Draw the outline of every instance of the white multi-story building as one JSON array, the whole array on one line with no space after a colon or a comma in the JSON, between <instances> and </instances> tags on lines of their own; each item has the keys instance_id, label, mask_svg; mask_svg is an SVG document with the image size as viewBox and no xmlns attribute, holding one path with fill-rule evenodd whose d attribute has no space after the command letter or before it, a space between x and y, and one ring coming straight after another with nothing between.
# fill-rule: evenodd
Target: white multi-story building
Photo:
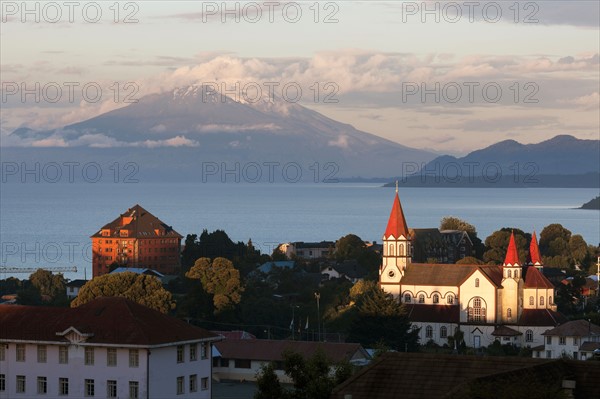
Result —
<instances>
[{"instance_id":1,"label":"white multi-story building","mask_svg":"<svg viewBox=\"0 0 600 399\"><path fill-rule=\"evenodd\" d=\"M534 231L530 247L530 263L520 262L514 235L511 235L504 262L500 265L428 264L411 262L412 246L410 234L396 189L396 194L383 239L383 260L379 273L379 285L385 291L392 294L404 304L409 318L414 327L420 327L420 343L432 341L439 345L447 344L449 338L459 329L463 334L466 345L475 348L486 346L497 340L503 343L533 347L543 344L545 331L567 321L557 310L554 300L554 286L543 274L543 265Z\"/></svg>"},{"instance_id":2,"label":"white multi-story building","mask_svg":"<svg viewBox=\"0 0 600 399\"><path fill-rule=\"evenodd\" d=\"M64 308L6 305L0 307L0 398L121 398L211 398L211 342L220 339L212 333L123 298L115 297L102 297L76 308Z\"/></svg>"},{"instance_id":3,"label":"white multi-story building","mask_svg":"<svg viewBox=\"0 0 600 399\"><path fill-rule=\"evenodd\" d=\"M533 357L544 358L555 358L568 357L577 360L586 360L592 357L600 348L600 326L593 324L587 320L576 320L570 321L543 333L545 339L543 345L533 348Z\"/></svg>"}]
</instances>

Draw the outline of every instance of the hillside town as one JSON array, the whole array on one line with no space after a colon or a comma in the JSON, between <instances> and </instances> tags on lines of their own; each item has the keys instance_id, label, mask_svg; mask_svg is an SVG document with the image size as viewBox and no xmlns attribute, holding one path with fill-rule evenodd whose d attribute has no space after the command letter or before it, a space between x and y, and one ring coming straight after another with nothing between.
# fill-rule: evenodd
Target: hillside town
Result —
<instances>
[{"instance_id":1,"label":"hillside town","mask_svg":"<svg viewBox=\"0 0 600 399\"><path fill-rule=\"evenodd\" d=\"M566 230L559 225L546 226L539 236L504 227L482 242L473 226L456 218L445 218L439 228L408 228L397 187L381 243L364 241L351 234L334 241L281 243L272 254L261 254L251 243L232 242L224 231L184 236L138 204L92 233L93 273L91 280L68 280L61 274L40 268L25 281L10 277L1 280L0 331L0 398L32 397L183 398L280 398L292 393L300 398L392 398L401 389L407 396L477 397L514 376L526 376L528 383L512 390L514 397L524 397L533 388L547 397L593 398L600 394L600 328L598 277L600 265L594 263L597 247L585 244L583 255L548 253L548 240L557 241ZM462 371L457 375L429 379L449 368ZM427 383L416 377L427 374Z\"/></svg>"}]
</instances>

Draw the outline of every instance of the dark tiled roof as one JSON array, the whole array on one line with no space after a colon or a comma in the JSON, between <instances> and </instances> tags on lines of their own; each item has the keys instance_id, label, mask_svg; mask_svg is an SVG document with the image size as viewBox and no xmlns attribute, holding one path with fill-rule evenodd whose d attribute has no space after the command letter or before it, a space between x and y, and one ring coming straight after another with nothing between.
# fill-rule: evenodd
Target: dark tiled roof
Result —
<instances>
[{"instance_id":1,"label":"dark tiled roof","mask_svg":"<svg viewBox=\"0 0 600 399\"><path fill-rule=\"evenodd\" d=\"M331 361L338 362L344 360L350 360L359 351L363 357L367 358L368 354L360 344L349 343L311 342L303 341L269 340L256 339L252 340L226 340L215 343L215 346L223 358L232 359L244 359L268 361L283 361L282 355L287 349L301 354L310 357L320 348Z\"/></svg>"},{"instance_id":2,"label":"dark tiled roof","mask_svg":"<svg viewBox=\"0 0 600 399\"><path fill-rule=\"evenodd\" d=\"M586 320L576 320L572 321L569 321L543 333L543 335L566 336L577 336L579 337L593 335L600 335L600 326L591 323Z\"/></svg>"},{"instance_id":3,"label":"dark tiled roof","mask_svg":"<svg viewBox=\"0 0 600 399\"><path fill-rule=\"evenodd\" d=\"M495 329L492 333L493 336L517 336L522 335L522 333L511 328L503 325L495 328Z\"/></svg>"},{"instance_id":4,"label":"dark tiled roof","mask_svg":"<svg viewBox=\"0 0 600 399\"><path fill-rule=\"evenodd\" d=\"M67 330L72 327L85 334L93 334L86 342L91 343L151 346L176 342L216 338L217 336L204 329L193 326L183 321L138 304L122 297L102 297L76 308L68 308L25 306L0 306L0 339L13 340L30 340L64 342L64 338L56 334Z\"/></svg>"},{"instance_id":5,"label":"dark tiled roof","mask_svg":"<svg viewBox=\"0 0 600 399\"><path fill-rule=\"evenodd\" d=\"M171 227L163 222L155 216L137 204L111 222L103 226L102 229L95 233L92 237L98 238L105 237L101 234L103 229L111 229L111 237L120 237L120 231L125 230L129 232L127 238L145 238L168 237L175 237L182 238L182 236ZM133 218L130 222L123 225L122 218ZM157 235L155 231L157 229L164 233Z\"/></svg>"},{"instance_id":6,"label":"dark tiled roof","mask_svg":"<svg viewBox=\"0 0 600 399\"><path fill-rule=\"evenodd\" d=\"M428 305L404 304L409 320L413 322L452 323L457 323L460 321L459 306L447 305Z\"/></svg>"},{"instance_id":7,"label":"dark tiled roof","mask_svg":"<svg viewBox=\"0 0 600 399\"><path fill-rule=\"evenodd\" d=\"M427 264L411 263L407 268L404 276L402 280L402 285L419 285L450 286L455 287L459 286L473 273L478 269L497 287L501 287L502 273L499 266L489 265L440 264Z\"/></svg>"},{"instance_id":8,"label":"dark tiled roof","mask_svg":"<svg viewBox=\"0 0 600 399\"><path fill-rule=\"evenodd\" d=\"M592 342L586 341L580 346L580 350L583 351L593 351L600 348L600 342Z\"/></svg>"},{"instance_id":9,"label":"dark tiled roof","mask_svg":"<svg viewBox=\"0 0 600 399\"><path fill-rule=\"evenodd\" d=\"M528 380L550 382L562 379L574 379L576 383L575 398L600 398L600 386L597 382L600 377L600 362L592 365L588 362L512 357L492 357L407 353L385 353L381 358L334 389L330 399L343 399L348 395L352 395L352 399L388 399L447 398L468 397L469 387L474 383L485 382L493 384L497 382L499 393L505 381L519 381L525 375Z\"/></svg>"},{"instance_id":10,"label":"dark tiled roof","mask_svg":"<svg viewBox=\"0 0 600 399\"><path fill-rule=\"evenodd\" d=\"M294 243L296 249L301 249L316 248L327 249L331 247L335 247L335 242L329 241L322 241L320 242L298 242Z\"/></svg>"},{"instance_id":11,"label":"dark tiled roof","mask_svg":"<svg viewBox=\"0 0 600 399\"><path fill-rule=\"evenodd\" d=\"M567 321L566 317L560 313L549 309L523 309L521 316L518 322L519 325L526 326L554 326L558 325Z\"/></svg>"}]
</instances>

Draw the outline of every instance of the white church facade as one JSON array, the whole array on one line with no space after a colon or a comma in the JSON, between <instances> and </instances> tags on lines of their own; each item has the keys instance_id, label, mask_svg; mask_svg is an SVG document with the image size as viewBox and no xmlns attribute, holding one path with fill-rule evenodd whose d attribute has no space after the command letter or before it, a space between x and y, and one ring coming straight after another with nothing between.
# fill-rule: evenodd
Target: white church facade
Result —
<instances>
[{"instance_id":1,"label":"white church facade","mask_svg":"<svg viewBox=\"0 0 600 399\"><path fill-rule=\"evenodd\" d=\"M565 317L558 312L554 303L554 286L542 273L543 267L534 231L530 247L530 262L526 265L520 263L514 237L512 234L503 265L423 264L411 262L411 239L397 191L383 239L383 260L379 272L379 285L385 291L392 294L404 304L412 325L420 328L420 342L424 344L430 341L443 346L458 328L463 332L466 346L477 348L487 346L497 340L504 344L509 343L519 346L535 347L544 343L544 332L566 321Z\"/></svg>"}]
</instances>

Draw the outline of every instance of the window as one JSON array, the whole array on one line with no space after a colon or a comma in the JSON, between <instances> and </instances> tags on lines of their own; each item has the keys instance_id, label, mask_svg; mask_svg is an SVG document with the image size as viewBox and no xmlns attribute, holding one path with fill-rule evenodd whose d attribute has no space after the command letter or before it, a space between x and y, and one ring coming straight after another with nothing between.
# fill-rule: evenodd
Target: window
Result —
<instances>
[{"instance_id":1,"label":"window","mask_svg":"<svg viewBox=\"0 0 600 399\"><path fill-rule=\"evenodd\" d=\"M139 365L139 353L137 349L130 349L129 352L129 367L138 367Z\"/></svg>"},{"instance_id":2,"label":"window","mask_svg":"<svg viewBox=\"0 0 600 399\"><path fill-rule=\"evenodd\" d=\"M86 347L85 350L84 355L84 359L85 365L93 365L94 363L94 348Z\"/></svg>"},{"instance_id":3,"label":"window","mask_svg":"<svg viewBox=\"0 0 600 399\"><path fill-rule=\"evenodd\" d=\"M20 362L24 362L25 360L25 345L23 344L17 344L16 347L16 361Z\"/></svg>"},{"instance_id":4,"label":"window","mask_svg":"<svg viewBox=\"0 0 600 399\"><path fill-rule=\"evenodd\" d=\"M208 357L208 344L204 342L205 343L201 343L201 359L207 359Z\"/></svg>"},{"instance_id":5,"label":"window","mask_svg":"<svg viewBox=\"0 0 600 399\"><path fill-rule=\"evenodd\" d=\"M453 304L454 302L454 296L451 294L450 293L447 297L447 304Z\"/></svg>"},{"instance_id":6,"label":"window","mask_svg":"<svg viewBox=\"0 0 600 399\"><path fill-rule=\"evenodd\" d=\"M411 295L409 294L405 294L404 297L404 302L406 303L410 303L412 299Z\"/></svg>"},{"instance_id":7,"label":"window","mask_svg":"<svg viewBox=\"0 0 600 399\"><path fill-rule=\"evenodd\" d=\"M433 297L433 303L439 303L439 296L438 294L434 294Z\"/></svg>"},{"instance_id":8,"label":"window","mask_svg":"<svg viewBox=\"0 0 600 399\"><path fill-rule=\"evenodd\" d=\"M552 338L551 336L547 336L546 339L546 343L547 345L551 345L552 343Z\"/></svg>"},{"instance_id":9,"label":"window","mask_svg":"<svg viewBox=\"0 0 600 399\"><path fill-rule=\"evenodd\" d=\"M579 341L578 337L573 337L573 345L576 346L580 344L578 343Z\"/></svg>"},{"instance_id":10,"label":"window","mask_svg":"<svg viewBox=\"0 0 600 399\"><path fill-rule=\"evenodd\" d=\"M138 399L139 397L139 382L137 381L129 381L129 399Z\"/></svg>"},{"instance_id":11,"label":"window","mask_svg":"<svg viewBox=\"0 0 600 399\"><path fill-rule=\"evenodd\" d=\"M196 392L197 390L197 375L190 375L189 378L189 391L192 392Z\"/></svg>"},{"instance_id":12,"label":"window","mask_svg":"<svg viewBox=\"0 0 600 399\"><path fill-rule=\"evenodd\" d=\"M389 246L389 252L390 252L389 256L395 256L394 246L391 243Z\"/></svg>"},{"instance_id":13,"label":"window","mask_svg":"<svg viewBox=\"0 0 600 399\"><path fill-rule=\"evenodd\" d=\"M507 270L507 278L512 278L512 275L511 270Z\"/></svg>"},{"instance_id":14,"label":"window","mask_svg":"<svg viewBox=\"0 0 600 399\"><path fill-rule=\"evenodd\" d=\"M108 366L112 367L117 366L117 352L116 348L108 348L107 351L107 366Z\"/></svg>"},{"instance_id":15,"label":"window","mask_svg":"<svg viewBox=\"0 0 600 399\"><path fill-rule=\"evenodd\" d=\"M6 379L5 374L0 374L0 392L4 392L6 389Z\"/></svg>"},{"instance_id":16,"label":"window","mask_svg":"<svg viewBox=\"0 0 600 399\"><path fill-rule=\"evenodd\" d=\"M560 336L559 339L559 345L566 345L566 337Z\"/></svg>"},{"instance_id":17,"label":"window","mask_svg":"<svg viewBox=\"0 0 600 399\"><path fill-rule=\"evenodd\" d=\"M468 322L482 322L486 320L486 309L482 305L482 300L479 296L473 299L473 306L468 307L467 312L468 310Z\"/></svg>"},{"instance_id":18,"label":"window","mask_svg":"<svg viewBox=\"0 0 600 399\"><path fill-rule=\"evenodd\" d=\"M182 363L184 360L184 345L178 345L177 348L177 363Z\"/></svg>"},{"instance_id":19,"label":"window","mask_svg":"<svg viewBox=\"0 0 600 399\"><path fill-rule=\"evenodd\" d=\"M480 282L478 277L477 279L476 277L475 282L475 287L479 287Z\"/></svg>"},{"instance_id":20,"label":"window","mask_svg":"<svg viewBox=\"0 0 600 399\"><path fill-rule=\"evenodd\" d=\"M37 377L37 393L40 394L46 394L47 392L47 378L45 377Z\"/></svg>"},{"instance_id":21,"label":"window","mask_svg":"<svg viewBox=\"0 0 600 399\"><path fill-rule=\"evenodd\" d=\"M177 387L176 393L179 395L184 393L184 377L182 376L178 377L177 378Z\"/></svg>"},{"instance_id":22,"label":"window","mask_svg":"<svg viewBox=\"0 0 600 399\"><path fill-rule=\"evenodd\" d=\"M91 397L89 396L94 396L95 394L94 380L92 379L85 379L85 396Z\"/></svg>"},{"instance_id":23,"label":"window","mask_svg":"<svg viewBox=\"0 0 600 399\"><path fill-rule=\"evenodd\" d=\"M6 348L5 344L0 344L0 361L5 361L5 356Z\"/></svg>"},{"instance_id":24,"label":"window","mask_svg":"<svg viewBox=\"0 0 600 399\"><path fill-rule=\"evenodd\" d=\"M542 296L540 296L540 305L543 306L544 306L544 297Z\"/></svg>"},{"instance_id":25,"label":"window","mask_svg":"<svg viewBox=\"0 0 600 399\"><path fill-rule=\"evenodd\" d=\"M429 324L426 328L426 338L432 338L433 336L433 329Z\"/></svg>"},{"instance_id":26,"label":"window","mask_svg":"<svg viewBox=\"0 0 600 399\"><path fill-rule=\"evenodd\" d=\"M529 298L529 305L532 306L534 305L534 298L535 297L531 296Z\"/></svg>"},{"instance_id":27,"label":"window","mask_svg":"<svg viewBox=\"0 0 600 399\"><path fill-rule=\"evenodd\" d=\"M398 255L401 256L405 255L404 254L404 246L405 245L401 244L399 246L399 251Z\"/></svg>"},{"instance_id":28,"label":"window","mask_svg":"<svg viewBox=\"0 0 600 399\"><path fill-rule=\"evenodd\" d=\"M22 375L17 375L16 378L16 392L19 393L25 393L26 383L26 377Z\"/></svg>"},{"instance_id":29,"label":"window","mask_svg":"<svg viewBox=\"0 0 600 399\"><path fill-rule=\"evenodd\" d=\"M69 382L68 378L59 378L59 395L69 395Z\"/></svg>"},{"instance_id":30,"label":"window","mask_svg":"<svg viewBox=\"0 0 600 399\"><path fill-rule=\"evenodd\" d=\"M117 381L115 380L107 380L107 398L116 398L117 396Z\"/></svg>"},{"instance_id":31,"label":"window","mask_svg":"<svg viewBox=\"0 0 600 399\"><path fill-rule=\"evenodd\" d=\"M533 331L531 330L527 330L526 333L526 342L533 342Z\"/></svg>"},{"instance_id":32,"label":"window","mask_svg":"<svg viewBox=\"0 0 600 399\"><path fill-rule=\"evenodd\" d=\"M208 377L203 377L201 380L201 389L204 390L208 390L209 388L209 381Z\"/></svg>"},{"instance_id":33,"label":"window","mask_svg":"<svg viewBox=\"0 0 600 399\"><path fill-rule=\"evenodd\" d=\"M251 367L251 361L248 359L235 359L235 362L234 367L237 368L246 369L250 369Z\"/></svg>"},{"instance_id":34,"label":"window","mask_svg":"<svg viewBox=\"0 0 600 399\"><path fill-rule=\"evenodd\" d=\"M513 309L509 308L507 310L507 318L510 318L508 319L512 318L512 310Z\"/></svg>"},{"instance_id":35,"label":"window","mask_svg":"<svg viewBox=\"0 0 600 399\"><path fill-rule=\"evenodd\" d=\"M66 346L59 346L59 363L62 364L68 364L68 347Z\"/></svg>"},{"instance_id":36,"label":"window","mask_svg":"<svg viewBox=\"0 0 600 399\"><path fill-rule=\"evenodd\" d=\"M440 338L447 338L447 328L444 326L443 325L440 329Z\"/></svg>"},{"instance_id":37,"label":"window","mask_svg":"<svg viewBox=\"0 0 600 399\"><path fill-rule=\"evenodd\" d=\"M548 299L548 304L551 305L553 304L552 300L552 296L549 296Z\"/></svg>"},{"instance_id":38,"label":"window","mask_svg":"<svg viewBox=\"0 0 600 399\"><path fill-rule=\"evenodd\" d=\"M425 296L424 294L420 294L418 298L419 298L418 301L420 303L425 303Z\"/></svg>"},{"instance_id":39,"label":"window","mask_svg":"<svg viewBox=\"0 0 600 399\"><path fill-rule=\"evenodd\" d=\"M546 353L546 358L551 358L552 356L552 352L551 350L547 350Z\"/></svg>"},{"instance_id":40,"label":"window","mask_svg":"<svg viewBox=\"0 0 600 399\"><path fill-rule=\"evenodd\" d=\"M194 361L197 360L197 344L190 344L190 361Z\"/></svg>"}]
</instances>

